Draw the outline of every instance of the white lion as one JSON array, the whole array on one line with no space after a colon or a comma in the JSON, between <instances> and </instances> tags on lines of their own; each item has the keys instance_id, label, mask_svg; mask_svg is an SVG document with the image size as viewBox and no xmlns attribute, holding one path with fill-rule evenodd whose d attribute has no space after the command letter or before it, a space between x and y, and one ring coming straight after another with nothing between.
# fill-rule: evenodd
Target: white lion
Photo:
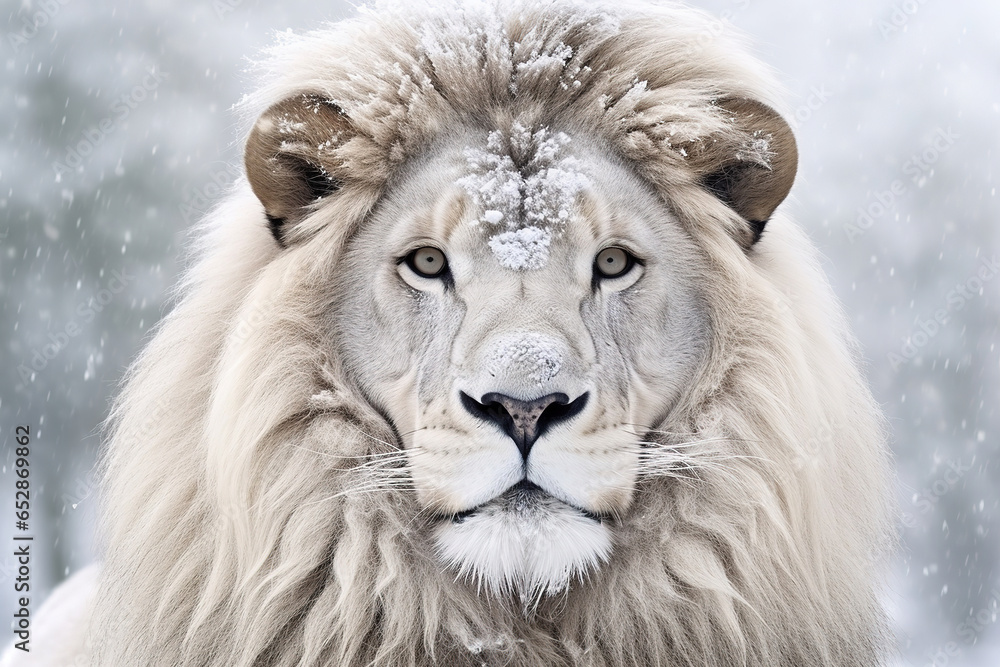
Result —
<instances>
[{"instance_id":1,"label":"white lion","mask_svg":"<svg viewBox=\"0 0 1000 667\"><path fill-rule=\"evenodd\" d=\"M101 579L75 601L94 607L90 635L94 664L103 666L424 665L858 666L879 664L886 652L886 622L879 601L880 569L890 544L887 458L879 413L857 369L856 351L807 239L777 208L793 184L797 160L795 141L761 67L710 30L709 18L685 8L576 0L489 0L381 6L346 22L280 43L269 57L269 84L243 106L255 111L245 156L247 178L206 221L200 260L182 285L181 298L135 366L115 410L106 466L105 554Z\"/></svg>"}]
</instances>

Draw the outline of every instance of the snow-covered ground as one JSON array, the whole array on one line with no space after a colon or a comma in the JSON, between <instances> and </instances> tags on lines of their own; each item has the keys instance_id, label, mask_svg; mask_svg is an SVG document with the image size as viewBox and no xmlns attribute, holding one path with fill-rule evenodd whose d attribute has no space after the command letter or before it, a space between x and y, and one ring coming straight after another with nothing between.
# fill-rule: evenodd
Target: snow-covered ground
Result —
<instances>
[{"instance_id":1,"label":"snow-covered ground","mask_svg":"<svg viewBox=\"0 0 1000 667\"><path fill-rule=\"evenodd\" d=\"M800 144L800 172L789 206L827 257L826 268L860 338L874 392L888 415L898 470L901 546L887 587L886 600L897 620L902 665L1000 665L1000 536L1000 340L1000 283L995 266L1000 256L1000 208L996 194L1000 116L1000 2L925 0L820 0L797 4L772 0L697 0L719 18L708 33L735 26L747 32L756 52L780 73ZM12 543L14 425L32 425L36 600L65 576L95 558L93 466L100 422L124 368L167 306L165 298L181 266L188 228L239 172L239 136L229 106L251 87L246 60L286 27L299 31L352 12L346 2L222 0L48 0L8 0L0 61L4 142L0 150L0 405L3 449L0 461L0 546ZM0 613L9 620L14 604L12 551L3 546L0 558Z\"/></svg>"}]
</instances>

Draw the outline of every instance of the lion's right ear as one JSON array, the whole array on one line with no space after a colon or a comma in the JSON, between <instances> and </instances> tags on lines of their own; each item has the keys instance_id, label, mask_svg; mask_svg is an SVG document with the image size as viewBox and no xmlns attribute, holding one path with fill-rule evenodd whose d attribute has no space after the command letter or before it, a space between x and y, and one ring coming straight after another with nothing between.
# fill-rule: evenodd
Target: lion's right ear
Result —
<instances>
[{"instance_id":1,"label":"lion's right ear","mask_svg":"<svg viewBox=\"0 0 1000 667\"><path fill-rule=\"evenodd\" d=\"M310 205L338 190L342 184L324 166L323 151L341 142L341 136L351 128L348 119L336 105L319 95L306 93L294 96L272 105L257 120L247 140L244 158L247 177L254 193L263 205L272 233L279 244L283 245L289 228L310 212Z\"/></svg>"}]
</instances>

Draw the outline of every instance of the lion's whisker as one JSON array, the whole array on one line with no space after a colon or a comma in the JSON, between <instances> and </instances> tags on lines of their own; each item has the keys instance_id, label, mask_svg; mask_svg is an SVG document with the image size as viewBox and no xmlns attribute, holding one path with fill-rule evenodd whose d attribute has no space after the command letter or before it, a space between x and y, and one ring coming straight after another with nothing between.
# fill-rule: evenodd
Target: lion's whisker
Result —
<instances>
[{"instance_id":1,"label":"lion's whisker","mask_svg":"<svg viewBox=\"0 0 1000 667\"><path fill-rule=\"evenodd\" d=\"M344 497L382 492L402 490L407 490L413 487L406 485L396 485L371 484L347 488L321 500L326 501Z\"/></svg>"},{"instance_id":2,"label":"lion's whisker","mask_svg":"<svg viewBox=\"0 0 1000 667\"><path fill-rule=\"evenodd\" d=\"M624 423L623 426L634 426L638 427L638 432L630 431L626 429L620 429L638 435L641 433L658 434L685 439L696 439L703 434L687 431L672 431L650 427L641 424L631 423ZM738 442L760 442L760 439L726 435L716 435L711 438L727 441Z\"/></svg>"},{"instance_id":3,"label":"lion's whisker","mask_svg":"<svg viewBox=\"0 0 1000 667\"><path fill-rule=\"evenodd\" d=\"M365 431L356 425L352 424L353 429L364 437L390 448L395 451L398 451L400 447L400 443L396 442L397 443L388 442Z\"/></svg>"},{"instance_id":4,"label":"lion's whisker","mask_svg":"<svg viewBox=\"0 0 1000 667\"><path fill-rule=\"evenodd\" d=\"M293 443L292 447L322 456L327 458L348 460L349 459L368 459L385 458L399 456L404 456L409 452L417 453L417 450L396 450L388 452L375 452L363 454L335 454L331 452L324 452L308 448L301 444Z\"/></svg>"}]
</instances>

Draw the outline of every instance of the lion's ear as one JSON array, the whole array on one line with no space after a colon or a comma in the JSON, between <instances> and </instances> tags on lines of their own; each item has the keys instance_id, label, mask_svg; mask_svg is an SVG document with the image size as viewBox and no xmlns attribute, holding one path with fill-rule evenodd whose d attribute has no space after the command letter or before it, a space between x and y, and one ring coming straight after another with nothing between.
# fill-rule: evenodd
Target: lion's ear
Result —
<instances>
[{"instance_id":1,"label":"lion's ear","mask_svg":"<svg viewBox=\"0 0 1000 667\"><path fill-rule=\"evenodd\" d=\"M310 212L309 205L339 189L341 184L324 165L323 150L339 142L343 133L349 130L349 121L340 109L327 99L315 94L299 94L272 105L257 120L247 140L244 158L247 177L254 193L263 205L272 233L279 244L283 245L287 229Z\"/></svg>"},{"instance_id":2,"label":"lion's ear","mask_svg":"<svg viewBox=\"0 0 1000 667\"><path fill-rule=\"evenodd\" d=\"M779 114L767 105L748 98L725 98L717 103L732 115L738 140L734 142L720 142L715 150L710 151L711 159L702 181L708 189L749 223L753 235L748 245L758 242L768 220L790 191L796 175L798 156L796 142L791 128Z\"/></svg>"}]
</instances>

